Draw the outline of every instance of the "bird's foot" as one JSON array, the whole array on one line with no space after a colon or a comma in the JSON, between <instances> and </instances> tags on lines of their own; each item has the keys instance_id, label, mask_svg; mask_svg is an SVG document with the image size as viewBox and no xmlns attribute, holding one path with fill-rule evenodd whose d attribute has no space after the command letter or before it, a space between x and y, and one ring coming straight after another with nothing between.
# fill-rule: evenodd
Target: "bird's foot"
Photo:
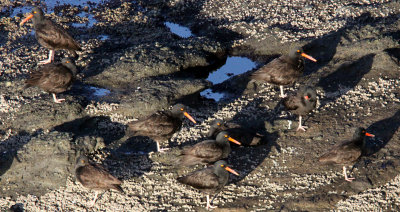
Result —
<instances>
[{"instance_id":1,"label":"bird's foot","mask_svg":"<svg viewBox=\"0 0 400 212\"><path fill-rule=\"evenodd\" d=\"M346 176L345 180L349 182L351 182L356 178L347 178Z\"/></svg>"},{"instance_id":2,"label":"bird's foot","mask_svg":"<svg viewBox=\"0 0 400 212\"><path fill-rule=\"evenodd\" d=\"M90 208L94 207L95 204L97 199L97 195L96 194L96 198L92 200L88 206Z\"/></svg>"},{"instance_id":3,"label":"bird's foot","mask_svg":"<svg viewBox=\"0 0 400 212\"><path fill-rule=\"evenodd\" d=\"M57 103L61 103L66 100L64 99L54 99L54 102Z\"/></svg>"},{"instance_id":4,"label":"bird's foot","mask_svg":"<svg viewBox=\"0 0 400 212\"><path fill-rule=\"evenodd\" d=\"M51 63L51 59L49 56L49 58L45 60L39 61L39 64L47 64Z\"/></svg>"},{"instance_id":5,"label":"bird's foot","mask_svg":"<svg viewBox=\"0 0 400 212\"><path fill-rule=\"evenodd\" d=\"M164 153L170 150L170 148L162 148L158 150L158 152L163 153Z\"/></svg>"},{"instance_id":6,"label":"bird's foot","mask_svg":"<svg viewBox=\"0 0 400 212\"><path fill-rule=\"evenodd\" d=\"M288 97L287 96L287 94L280 94L279 97L284 98Z\"/></svg>"},{"instance_id":7,"label":"bird's foot","mask_svg":"<svg viewBox=\"0 0 400 212\"><path fill-rule=\"evenodd\" d=\"M300 126L302 125L298 126L297 131L302 130L305 132L307 130L305 129L309 127L305 126Z\"/></svg>"},{"instance_id":8,"label":"bird's foot","mask_svg":"<svg viewBox=\"0 0 400 212\"><path fill-rule=\"evenodd\" d=\"M206 210L214 209L218 207L216 206L214 206L210 204L208 204L206 208L208 209Z\"/></svg>"},{"instance_id":9,"label":"bird's foot","mask_svg":"<svg viewBox=\"0 0 400 212\"><path fill-rule=\"evenodd\" d=\"M292 121L288 120L288 129L291 129Z\"/></svg>"}]
</instances>

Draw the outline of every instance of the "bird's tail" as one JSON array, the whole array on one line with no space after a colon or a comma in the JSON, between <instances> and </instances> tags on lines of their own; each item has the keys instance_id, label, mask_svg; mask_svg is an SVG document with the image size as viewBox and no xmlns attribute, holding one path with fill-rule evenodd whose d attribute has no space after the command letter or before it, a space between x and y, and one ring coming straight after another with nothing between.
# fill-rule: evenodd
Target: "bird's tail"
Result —
<instances>
[{"instance_id":1,"label":"bird's tail","mask_svg":"<svg viewBox=\"0 0 400 212\"><path fill-rule=\"evenodd\" d=\"M115 184L114 187L114 189L122 193L125 193L121 186L117 184Z\"/></svg>"},{"instance_id":2,"label":"bird's tail","mask_svg":"<svg viewBox=\"0 0 400 212\"><path fill-rule=\"evenodd\" d=\"M32 87L33 85L27 82L26 82L23 88L24 89L26 89Z\"/></svg>"},{"instance_id":3,"label":"bird's tail","mask_svg":"<svg viewBox=\"0 0 400 212\"><path fill-rule=\"evenodd\" d=\"M75 50L69 50L69 51L73 56L73 57L75 60L78 59L79 56L78 55Z\"/></svg>"},{"instance_id":4,"label":"bird's tail","mask_svg":"<svg viewBox=\"0 0 400 212\"><path fill-rule=\"evenodd\" d=\"M178 166L178 165L183 166L191 166L201 163L198 158L192 156L184 155L180 155L176 161L175 160L175 165Z\"/></svg>"}]
</instances>

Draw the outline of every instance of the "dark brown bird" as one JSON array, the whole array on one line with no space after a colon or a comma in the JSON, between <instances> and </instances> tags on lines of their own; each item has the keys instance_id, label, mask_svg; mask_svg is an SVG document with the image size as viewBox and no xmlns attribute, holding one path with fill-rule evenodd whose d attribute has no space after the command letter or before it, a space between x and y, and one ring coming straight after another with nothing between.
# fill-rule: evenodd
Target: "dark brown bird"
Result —
<instances>
[{"instance_id":1,"label":"dark brown bird","mask_svg":"<svg viewBox=\"0 0 400 212\"><path fill-rule=\"evenodd\" d=\"M149 116L144 118L137 121L132 122L128 124L128 133L133 136L146 136L156 141L157 145L157 151L160 152L167 150L168 148L160 149L160 142L167 141L172 137L172 135L180 129L182 125L182 120L184 116L185 116L195 124L196 122L186 111L186 107L182 104L177 104L169 111L159 111Z\"/></svg>"},{"instance_id":2,"label":"dark brown bird","mask_svg":"<svg viewBox=\"0 0 400 212\"><path fill-rule=\"evenodd\" d=\"M227 183L229 179L229 172L239 176L237 172L228 167L226 162L222 160L219 161L215 162L213 166L202 169L191 173L185 176L177 178L180 183L188 185L193 187L207 194L207 209L212 208L217 208L211 205L210 200L210 194L218 194L223 188Z\"/></svg>"},{"instance_id":3,"label":"dark brown bird","mask_svg":"<svg viewBox=\"0 0 400 212\"><path fill-rule=\"evenodd\" d=\"M241 145L241 143L229 136L227 132L223 131L217 135L216 140L206 140L191 146L184 147L179 158L179 164L185 166L189 166L199 164L205 164L212 163L219 160L227 157L231 151L231 149L229 141Z\"/></svg>"},{"instance_id":4,"label":"dark brown bird","mask_svg":"<svg viewBox=\"0 0 400 212\"><path fill-rule=\"evenodd\" d=\"M88 158L85 156L81 156L76 160L75 174L76 178L84 187L95 190L95 196L92 202L90 208L94 205L97 198L98 192L99 191L107 190L112 189L116 190L124 194L124 192L120 185L123 183L120 180L108 173L108 171L98 164L90 163Z\"/></svg>"},{"instance_id":5,"label":"dark brown bird","mask_svg":"<svg viewBox=\"0 0 400 212\"><path fill-rule=\"evenodd\" d=\"M311 112L316 107L317 99L316 92L313 88L309 87L302 87L296 92L298 93L292 94L290 95L283 100L283 104L287 110L289 110L293 113L299 116L299 122L297 130L301 130L305 131L306 126L302 126L302 116L304 116Z\"/></svg>"},{"instance_id":6,"label":"dark brown bird","mask_svg":"<svg viewBox=\"0 0 400 212\"><path fill-rule=\"evenodd\" d=\"M77 72L76 66L72 60L68 58L64 58L61 63L57 64L47 64L43 66L36 71L30 74L30 79L25 81L25 88L30 88L28 87L36 86L53 95L53 99L55 103L60 103L66 99L57 99L56 94L61 93L67 90L72 84L75 79L75 76Z\"/></svg>"},{"instance_id":7,"label":"dark brown bird","mask_svg":"<svg viewBox=\"0 0 400 212\"><path fill-rule=\"evenodd\" d=\"M343 173L345 180L350 182L356 178L348 178L346 171L346 165L351 165L361 157L365 143L365 136L374 137L374 135L369 133L363 128L359 127L356 130L353 136L353 139L349 141L345 141L340 144L335 146L328 152L319 157L319 161L321 164L328 165L332 164L335 165L343 165Z\"/></svg>"},{"instance_id":8,"label":"dark brown bird","mask_svg":"<svg viewBox=\"0 0 400 212\"><path fill-rule=\"evenodd\" d=\"M21 21L20 26L21 26L26 22L31 19L33 20L33 25L35 30L35 34L36 38L41 46L50 50L48 59L39 62L39 64L46 64L51 62L54 60L54 56L55 50L64 49L68 50L72 53L74 57L78 57L75 51L81 51L81 48L77 42L62 28L58 26L50 20L46 18L43 12L39 7L35 7L30 15Z\"/></svg>"},{"instance_id":9,"label":"dark brown bird","mask_svg":"<svg viewBox=\"0 0 400 212\"><path fill-rule=\"evenodd\" d=\"M284 98L286 96L283 91L283 85L293 84L299 77L303 75L304 67L304 59L301 57L304 57L314 62L318 61L312 57L304 53L303 54L303 49L299 47L292 50L288 55L284 55L271 61L271 62L265 65L258 70L252 74L250 78L258 81L271 83L280 86L280 97Z\"/></svg>"},{"instance_id":10,"label":"dark brown bird","mask_svg":"<svg viewBox=\"0 0 400 212\"><path fill-rule=\"evenodd\" d=\"M229 121L224 121L220 119L216 119L211 122L211 124L210 129L208 133L208 137L215 139L217 136L221 131L225 131L232 137L240 141L243 146L251 146L258 145L263 138L264 136L258 133L251 129L247 128L240 124Z\"/></svg>"}]
</instances>

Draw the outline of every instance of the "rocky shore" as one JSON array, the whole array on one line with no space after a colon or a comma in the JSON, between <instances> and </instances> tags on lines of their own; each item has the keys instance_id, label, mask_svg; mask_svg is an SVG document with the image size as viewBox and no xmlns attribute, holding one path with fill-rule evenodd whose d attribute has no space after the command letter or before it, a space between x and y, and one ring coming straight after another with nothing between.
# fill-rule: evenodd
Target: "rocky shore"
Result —
<instances>
[{"instance_id":1,"label":"rocky shore","mask_svg":"<svg viewBox=\"0 0 400 212\"><path fill-rule=\"evenodd\" d=\"M32 211L205 211L205 197L200 193L177 182L176 178L201 167L177 168L173 163L181 147L204 140L211 121L217 118L232 119L256 129L266 136L266 141L259 146L234 148L227 161L241 176L231 176L230 182L214 201L220 211L400 211L400 130L400 27L400 3L396 1L263 1L259 0L239 1L211 0L207 1L155 0L119 1L72 1L67 4L57 4L44 0L40 5L51 19L71 33L83 48L76 63L80 72L77 81L70 90L60 95L67 100L61 104L55 104L50 96L37 88L23 89L25 81L31 72L38 68L37 62L47 57L48 51L40 46L34 36L31 22L22 27L18 25L24 15L31 10L36 1L21 2L0 0L0 186L0 210L5 211L12 207ZM248 75L279 55L287 53L292 46L303 46L304 51L317 59L318 63L306 62L305 75L293 86L286 86L286 92L295 91L302 85L314 86L317 90L318 100L317 108L305 119L306 132L296 131L297 117L284 110L280 103L278 86L249 83ZM145 138L131 138L125 134L127 123L168 107L177 102L185 103L198 124L185 120L182 128L167 144L172 150L164 154L150 153L155 150L155 142ZM356 178L352 183L343 180L341 167L318 166L317 158L332 146L351 137L357 126L364 127L376 136L368 141L368 152L352 167L350 175ZM125 193L105 192L92 208L88 207L94 193L81 186L74 178L75 158L82 153L89 154L90 158L106 167L113 175L122 180ZM247 72L235 75L218 85L206 80L209 73L221 67L230 56L246 57L257 63L257 67ZM168 21L191 29L192 36L182 37L174 33L164 24ZM226 95L219 101L206 98L199 93L207 88ZM66 51L56 51L56 62L68 55Z\"/></svg>"}]
</instances>

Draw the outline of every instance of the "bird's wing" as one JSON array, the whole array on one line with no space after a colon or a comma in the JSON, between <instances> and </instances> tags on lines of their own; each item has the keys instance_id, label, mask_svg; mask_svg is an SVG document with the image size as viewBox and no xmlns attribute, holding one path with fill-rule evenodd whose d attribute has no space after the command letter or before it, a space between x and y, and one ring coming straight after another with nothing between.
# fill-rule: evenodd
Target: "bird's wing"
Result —
<instances>
[{"instance_id":1,"label":"bird's wing","mask_svg":"<svg viewBox=\"0 0 400 212\"><path fill-rule=\"evenodd\" d=\"M345 142L340 145L336 146L331 150L320 157L319 160L322 164L344 164L353 162L357 160L361 155L361 149L357 147L350 141L349 142Z\"/></svg>"},{"instance_id":2,"label":"bird's wing","mask_svg":"<svg viewBox=\"0 0 400 212\"><path fill-rule=\"evenodd\" d=\"M168 135L172 134L180 128L181 124L177 123L178 121L164 113L156 113L152 115L140 120L132 122L128 124L130 130L135 136L139 136L139 135L152 137L153 136L157 137L159 136Z\"/></svg>"},{"instance_id":3,"label":"bird's wing","mask_svg":"<svg viewBox=\"0 0 400 212\"><path fill-rule=\"evenodd\" d=\"M62 47L68 49L77 50L81 50L80 46L79 45L66 31L66 30L58 26L50 20L46 20L45 23L36 29L36 35L39 39L43 39L43 41L55 47Z\"/></svg>"},{"instance_id":4,"label":"bird's wing","mask_svg":"<svg viewBox=\"0 0 400 212\"><path fill-rule=\"evenodd\" d=\"M283 104L287 110L294 110L298 109L300 104L301 104L300 99L296 96L294 95L290 95L283 100Z\"/></svg>"},{"instance_id":5,"label":"bird's wing","mask_svg":"<svg viewBox=\"0 0 400 212\"><path fill-rule=\"evenodd\" d=\"M193 187L199 189L214 189L218 187L219 185L219 181L217 176L213 173L213 169L212 167L208 167L208 168L193 172L185 176L181 177L180 176L177 180L181 183L192 186Z\"/></svg>"},{"instance_id":6,"label":"bird's wing","mask_svg":"<svg viewBox=\"0 0 400 212\"><path fill-rule=\"evenodd\" d=\"M252 74L251 78L260 81L264 81L273 83L278 84L280 84L284 82L289 82L286 84L292 83L292 81L295 81L298 76L296 75L300 75L302 74L297 74L297 72L293 67L293 65L287 62L286 61L286 56L282 56L280 57L275 59L261 68L257 71Z\"/></svg>"},{"instance_id":7,"label":"bird's wing","mask_svg":"<svg viewBox=\"0 0 400 212\"><path fill-rule=\"evenodd\" d=\"M219 158L223 154L222 149L218 146L214 140L208 140L196 144L193 146L186 148L184 148L183 153L185 155L189 155L194 156L200 159L203 158L207 158L205 159L212 158Z\"/></svg>"},{"instance_id":8,"label":"bird's wing","mask_svg":"<svg viewBox=\"0 0 400 212\"><path fill-rule=\"evenodd\" d=\"M97 188L101 188L106 189L116 187L113 185L120 185L122 182L118 179L110 174L103 168L98 165L88 165L81 167L77 168L76 172L76 176L79 181L85 186L93 188L95 187Z\"/></svg>"},{"instance_id":9,"label":"bird's wing","mask_svg":"<svg viewBox=\"0 0 400 212\"><path fill-rule=\"evenodd\" d=\"M37 82L37 86L38 86L44 90L50 92L58 93L59 92L65 91L65 87L67 87L72 83L73 75L69 69L60 64L58 64L54 68L48 69L50 68L39 70L40 74L37 74L41 76L40 77Z\"/></svg>"}]
</instances>

